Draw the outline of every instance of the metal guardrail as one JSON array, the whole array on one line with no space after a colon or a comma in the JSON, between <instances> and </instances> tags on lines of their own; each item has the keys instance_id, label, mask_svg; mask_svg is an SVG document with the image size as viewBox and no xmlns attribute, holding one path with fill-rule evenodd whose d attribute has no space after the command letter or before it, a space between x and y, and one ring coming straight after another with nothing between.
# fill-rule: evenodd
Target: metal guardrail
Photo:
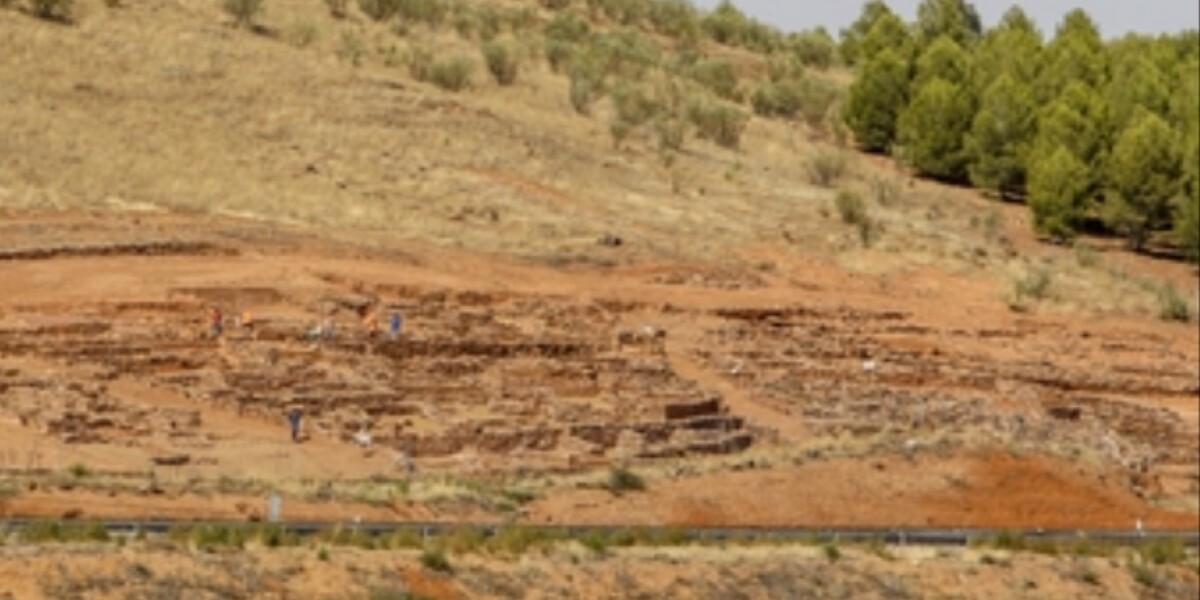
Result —
<instances>
[{"instance_id":1,"label":"metal guardrail","mask_svg":"<svg viewBox=\"0 0 1200 600\"><path fill-rule=\"evenodd\" d=\"M58 521L75 525L101 524L112 534L132 535L142 532L149 534L165 534L176 528L208 526L248 529L276 526L287 532L307 536L338 530L358 531L375 537L405 531L417 533L424 537L433 537L468 528L490 538L503 530L519 527L570 538L580 537L593 533L613 535L628 532L651 536L682 536L686 539L706 541L723 541L749 539L769 541L862 542L880 542L892 545L943 546L967 546L973 542L993 540L1003 536L1019 537L1026 541L1063 542L1085 541L1131 546L1154 541L1177 540L1189 547L1200 548L1200 528L1193 530L1034 529L932 528L836 528L714 527L710 528L650 526L494 524L434 522L280 522L150 520ZM11 518L0 520L0 529L17 530L48 522L43 519Z\"/></svg>"}]
</instances>

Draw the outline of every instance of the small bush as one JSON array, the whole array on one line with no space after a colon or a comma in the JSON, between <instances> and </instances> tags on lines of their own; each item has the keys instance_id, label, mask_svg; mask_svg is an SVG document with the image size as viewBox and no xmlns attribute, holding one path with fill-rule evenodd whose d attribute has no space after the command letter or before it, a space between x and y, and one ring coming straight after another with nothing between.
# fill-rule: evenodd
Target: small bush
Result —
<instances>
[{"instance_id":1,"label":"small bush","mask_svg":"<svg viewBox=\"0 0 1200 600\"><path fill-rule=\"evenodd\" d=\"M1024 536L1018 532L1005 530L999 533L992 541L992 546L997 549L1003 550L1014 551L1024 550L1027 546Z\"/></svg>"},{"instance_id":2,"label":"small bush","mask_svg":"<svg viewBox=\"0 0 1200 600\"><path fill-rule=\"evenodd\" d=\"M420 557L421 564L426 568L433 571L449 574L453 572L453 568L445 554L438 550L425 550Z\"/></svg>"},{"instance_id":3,"label":"small bush","mask_svg":"<svg viewBox=\"0 0 1200 600\"><path fill-rule=\"evenodd\" d=\"M423 23L431 28L438 28L443 22L450 9L448 3L443 0L379 0L377 1L391 2L395 4L394 14L404 20L416 23Z\"/></svg>"},{"instance_id":4,"label":"small bush","mask_svg":"<svg viewBox=\"0 0 1200 600\"><path fill-rule=\"evenodd\" d=\"M805 124L812 130L819 130L823 129L834 106L838 101L841 93L834 86L818 79L812 78L806 78L798 84L797 93L798 113Z\"/></svg>"},{"instance_id":5,"label":"small bush","mask_svg":"<svg viewBox=\"0 0 1200 600\"><path fill-rule=\"evenodd\" d=\"M708 139L723 147L734 149L739 147L741 137L748 123L749 119L747 115L735 107L721 103L714 103L703 100L695 100L688 104L687 114L690 122L696 126L698 134L701 138Z\"/></svg>"},{"instance_id":6,"label":"small bush","mask_svg":"<svg viewBox=\"0 0 1200 600\"><path fill-rule=\"evenodd\" d=\"M1136 583L1149 588L1155 588L1159 586L1160 582L1158 574L1150 567L1142 564L1134 564L1131 567L1133 577Z\"/></svg>"},{"instance_id":7,"label":"small bush","mask_svg":"<svg viewBox=\"0 0 1200 600\"><path fill-rule=\"evenodd\" d=\"M284 33L284 37L289 44L300 48L304 48L313 44L319 38L319 30L314 22L307 20L295 20L288 25Z\"/></svg>"},{"instance_id":8,"label":"small bush","mask_svg":"<svg viewBox=\"0 0 1200 600\"><path fill-rule=\"evenodd\" d=\"M1175 538L1148 541L1138 548L1141 555L1155 565L1165 565L1182 563L1188 556L1182 540Z\"/></svg>"},{"instance_id":9,"label":"small bush","mask_svg":"<svg viewBox=\"0 0 1200 600\"><path fill-rule=\"evenodd\" d=\"M810 182L821 187L830 187L847 172L848 158L845 152L837 150L830 151L822 150L806 162L806 170Z\"/></svg>"},{"instance_id":10,"label":"small bush","mask_svg":"<svg viewBox=\"0 0 1200 600\"><path fill-rule=\"evenodd\" d=\"M572 0L539 0L542 7L548 10L556 11L560 11L570 7L572 3Z\"/></svg>"},{"instance_id":11,"label":"small bush","mask_svg":"<svg viewBox=\"0 0 1200 600\"><path fill-rule=\"evenodd\" d=\"M42 19L66 22L70 22L74 0L31 0L31 7L35 15Z\"/></svg>"},{"instance_id":12,"label":"small bush","mask_svg":"<svg viewBox=\"0 0 1200 600\"><path fill-rule=\"evenodd\" d=\"M518 74L519 64L517 54L510 45L499 42L488 42L482 46L482 52L488 69L497 83L503 86L508 86L515 82Z\"/></svg>"},{"instance_id":13,"label":"small bush","mask_svg":"<svg viewBox=\"0 0 1200 600\"><path fill-rule=\"evenodd\" d=\"M799 83L789 79L777 81L768 81L760 84L751 95L751 104L756 113L762 116L770 117L793 118L801 108L801 93Z\"/></svg>"},{"instance_id":14,"label":"small bush","mask_svg":"<svg viewBox=\"0 0 1200 600\"><path fill-rule=\"evenodd\" d=\"M1076 240L1074 247L1074 252L1077 264L1083 268L1095 268L1101 263L1099 252L1092 246L1086 243Z\"/></svg>"},{"instance_id":15,"label":"small bush","mask_svg":"<svg viewBox=\"0 0 1200 600\"><path fill-rule=\"evenodd\" d=\"M787 50L802 64L820 69L826 69L834 65L836 54L836 43L827 31L820 29L792 34L786 41Z\"/></svg>"},{"instance_id":16,"label":"small bush","mask_svg":"<svg viewBox=\"0 0 1200 600\"><path fill-rule=\"evenodd\" d=\"M92 475L92 471L85 463L75 463L67 468L68 473L78 480Z\"/></svg>"},{"instance_id":17,"label":"small bush","mask_svg":"<svg viewBox=\"0 0 1200 600\"><path fill-rule=\"evenodd\" d=\"M836 562L840 559L842 555L837 545L833 544L827 544L823 546L823 552L829 562Z\"/></svg>"},{"instance_id":18,"label":"small bush","mask_svg":"<svg viewBox=\"0 0 1200 600\"><path fill-rule=\"evenodd\" d=\"M469 86L474 65L470 58L463 56L455 56L435 62L430 73L430 81L443 89L450 91L460 91Z\"/></svg>"},{"instance_id":19,"label":"small bush","mask_svg":"<svg viewBox=\"0 0 1200 600\"><path fill-rule=\"evenodd\" d=\"M410 75L415 80L424 82L429 81L432 76L434 61L433 53L424 48L417 47L410 49L407 60L407 64Z\"/></svg>"},{"instance_id":20,"label":"small bush","mask_svg":"<svg viewBox=\"0 0 1200 600\"><path fill-rule=\"evenodd\" d=\"M701 32L699 11L687 0L658 0L650 4L648 17L655 30L660 34L690 43L697 41Z\"/></svg>"},{"instance_id":21,"label":"small bush","mask_svg":"<svg viewBox=\"0 0 1200 600\"><path fill-rule=\"evenodd\" d=\"M739 80L732 64L728 60L720 59L708 59L699 61L692 66L688 74L692 79L720 97L730 101L739 102L743 99L739 86Z\"/></svg>"},{"instance_id":22,"label":"small bush","mask_svg":"<svg viewBox=\"0 0 1200 600\"><path fill-rule=\"evenodd\" d=\"M1049 270L1042 268L1035 268L1026 273L1022 278L1015 282L1014 287L1014 294L1018 300L1030 299L1035 300L1042 300L1049 296L1049 290L1052 283L1052 276Z\"/></svg>"},{"instance_id":23,"label":"small bush","mask_svg":"<svg viewBox=\"0 0 1200 600\"><path fill-rule=\"evenodd\" d=\"M329 10L331 16L338 19L342 19L346 17L348 13L348 0L324 0L326 6Z\"/></svg>"},{"instance_id":24,"label":"small bush","mask_svg":"<svg viewBox=\"0 0 1200 600\"><path fill-rule=\"evenodd\" d=\"M687 122L683 119L674 116L664 115L655 120L654 125L660 151L678 151L682 149L687 132Z\"/></svg>"},{"instance_id":25,"label":"small bush","mask_svg":"<svg viewBox=\"0 0 1200 600\"><path fill-rule=\"evenodd\" d=\"M899 201L902 194L902 186L895 178L883 176L878 176L871 179L871 191L876 203L882 206L890 206Z\"/></svg>"},{"instance_id":26,"label":"small bush","mask_svg":"<svg viewBox=\"0 0 1200 600\"><path fill-rule=\"evenodd\" d=\"M241 27L251 27L255 18L261 13L263 6L263 0L223 0L223 6L226 12L234 18L237 25Z\"/></svg>"},{"instance_id":27,"label":"small bush","mask_svg":"<svg viewBox=\"0 0 1200 600\"><path fill-rule=\"evenodd\" d=\"M339 39L339 43L336 53L339 58L349 62L356 67L360 65L368 50L367 46L360 32L354 29L347 29L342 31Z\"/></svg>"},{"instance_id":28,"label":"small bush","mask_svg":"<svg viewBox=\"0 0 1200 600\"><path fill-rule=\"evenodd\" d=\"M606 486L607 489L614 494L619 494L628 491L641 491L645 489L645 482L640 476L624 468L614 468L610 471Z\"/></svg>"},{"instance_id":29,"label":"small bush","mask_svg":"<svg viewBox=\"0 0 1200 600\"><path fill-rule=\"evenodd\" d=\"M841 218L844 223L856 225L865 222L868 218L868 211L866 203L859 194L849 190L840 190L835 197L835 205Z\"/></svg>"},{"instance_id":30,"label":"small bush","mask_svg":"<svg viewBox=\"0 0 1200 600\"><path fill-rule=\"evenodd\" d=\"M1159 304L1159 315L1162 320L1188 323L1191 319L1191 309L1186 301L1179 293L1173 285L1168 283L1160 287L1157 292L1157 296Z\"/></svg>"}]
</instances>

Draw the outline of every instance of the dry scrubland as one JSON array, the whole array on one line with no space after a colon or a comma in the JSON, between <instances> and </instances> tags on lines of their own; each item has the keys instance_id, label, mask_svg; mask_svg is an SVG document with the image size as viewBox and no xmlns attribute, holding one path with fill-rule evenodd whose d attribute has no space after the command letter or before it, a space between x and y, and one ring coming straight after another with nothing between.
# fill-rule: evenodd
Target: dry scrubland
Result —
<instances>
[{"instance_id":1,"label":"dry scrubland","mask_svg":"<svg viewBox=\"0 0 1200 600\"><path fill-rule=\"evenodd\" d=\"M542 29L553 13L535 3L480 3L438 25L378 23L352 4L269 0L251 26L237 26L218 2L74 3L69 23L37 18L21 6L0 7L0 485L0 514L74 520L171 517L259 520L268 491L282 492L288 518L668 525L1090 527L1194 528L1199 514L1200 337L1179 318L1196 313L1195 270L1123 251L1118 241L1087 239L1070 248L1038 243L1024 207L990 201L973 191L913 179L892 161L851 152L833 120L754 116L754 84L777 68L753 51L702 41L703 52L729 61L744 84L745 128L734 149L689 132L663 149L662 132L683 114L668 111L640 124L634 70L647 97L716 103L719 90L671 73L672 51L650 65L613 67L606 94L579 112L579 83L548 65ZM0 552L0 594L15 597L700 597L1192 597L1196 592L1195 556L1177 552L1032 554L993 548L944 553L914 549L790 547L588 549L563 543L505 559L475 548L445 548L453 572L416 550L365 550L328 542L238 552L189 539L64 545L11 537ZM489 16L499 42L521 59L515 82L501 86L484 65ZM405 311L408 334L397 342L367 335L358 313ZM206 330L204 310L214 304L254 320L216 340ZM307 443L291 444L279 416L296 403L306 408ZM429 70L458 55L473 65L464 87ZM798 81L841 90L848 74L808 68ZM305 334L330 314L340 335L322 342ZM591 27L620 36L617 23L575 7ZM677 42L646 27L637 37L669 48ZM394 452L411 451L417 472L406 477ZM371 432L369 448L352 441L359 431Z\"/></svg>"}]
</instances>

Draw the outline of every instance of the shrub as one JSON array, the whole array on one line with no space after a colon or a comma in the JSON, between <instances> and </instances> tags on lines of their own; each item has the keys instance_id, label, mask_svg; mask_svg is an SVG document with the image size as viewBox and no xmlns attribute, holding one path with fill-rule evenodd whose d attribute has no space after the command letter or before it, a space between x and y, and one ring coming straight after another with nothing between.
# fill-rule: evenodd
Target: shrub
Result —
<instances>
[{"instance_id":1,"label":"shrub","mask_svg":"<svg viewBox=\"0 0 1200 600\"><path fill-rule=\"evenodd\" d=\"M284 33L285 38L289 44L301 48L308 47L316 41L319 35L317 27L312 21L306 20L296 20L289 24Z\"/></svg>"},{"instance_id":2,"label":"shrub","mask_svg":"<svg viewBox=\"0 0 1200 600\"><path fill-rule=\"evenodd\" d=\"M690 122L696 126L699 136L708 139L721 146L732 149L737 149L749 119L747 115L735 107L726 104L709 102L704 100L694 100L688 104L687 115Z\"/></svg>"},{"instance_id":3,"label":"shrub","mask_svg":"<svg viewBox=\"0 0 1200 600\"><path fill-rule=\"evenodd\" d=\"M1150 588L1155 588L1159 586L1159 577L1152 568L1141 564L1135 564L1131 566L1133 578L1140 585Z\"/></svg>"},{"instance_id":4,"label":"shrub","mask_svg":"<svg viewBox=\"0 0 1200 600\"><path fill-rule=\"evenodd\" d=\"M836 52L836 43L830 35L823 29L819 28L815 30L792 34L786 41L788 51L799 60L802 64L820 69L826 69L832 66L835 60Z\"/></svg>"},{"instance_id":5,"label":"shrub","mask_svg":"<svg viewBox=\"0 0 1200 600\"><path fill-rule=\"evenodd\" d=\"M1014 294L1018 300L1030 299L1037 300L1045 299L1049 294L1049 289L1052 283L1052 276L1049 270L1044 268L1035 268L1028 272L1014 284ZM997 547L1003 549L1013 549L1000 544L1008 541L1014 534L1002 533L997 540Z\"/></svg>"},{"instance_id":6,"label":"shrub","mask_svg":"<svg viewBox=\"0 0 1200 600\"><path fill-rule=\"evenodd\" d=\"M682 40L692 42L697 40L701 31L699 13L693 5L686 0L658 0L650 3L648 16L655 30L660 34Z\"/></svg>"},{"instance_id":7,"label":"shrub","mask_svg":"<svg viewBox=\"0 0 1200 600\"><path fill-rule=\"evenodd\" d=\"M482 46L482 52L488 69L499 85L506 86L511 85L517 79L519 64L517 55L513 48L507 44L499 42L488 42Z\"/></svg>"},{"instance_id":8,"label":"shrub","mask_svg":"<svg viewBox=\"0 0 1200 600\"><path fill-rule=\"evenodd\" d=\"M548 10L556 11L560 11L570 7L572 0L539 0L542 7Z\"/></svg>"},{"instance_id":9,"label":"shrub","mask_svg":"<svg viewBox=\"0 0 1200 600\"><path fill-rule=\"evenodd\" d=\"M445 554L438 550L425 550L420 557L421 564L426 568L433 571L449 574L453 572L453 568Z\"/></svg>"},{"instance_id":10,"label":"shrub","mask_svg":"<svg viewBox=\"0 0 1200 600\"><path fill-rule=\"evenodd\" d=\"M66 22L70 21L74 0L31 0L31 7L35 15L43 19Z\"/></svg>"},{"instance_id":11,"label":"shrub","mask_svg":"<svg viewBox=\"0 0 1200 600\"><path fill-rule=\"evenodd\" d=\"M580 114L589 114L592 103L604 94L605 69L601 60L592 51L585 49L576 49L572 57L570 68L570 98L573 108Z\"/></svg>"},{"instance_id":12,"label":"shrub","mask_svg":"<svg viewBox=\"0 0 1200 600\"><path fill-rule=\"evenodd\" d=\"M1159 317L1165 321L1174 321L1186 323L1191 320L1191 310L1187 303L1174 286L1168 283L1162 286L1158 289L1157 294L1160 310Z\"/></svg>"},{"instance_id":13,"label":"shrub","mask_svg":"<svg viewBox=\"0 0 1200 600\"><path fill-rule=\"evenodd\" d=\"M330 553L327 547L322 546L322 547L318 549L316 556L317 560L324 562L330 561Z\"/></svg>"},{"instance_id":14,"label":"shrub","mask_svg":"<svg viewBox=\"0 0 1200 600\"><path fill-rule=\"evenodd\" d=\"M449 10L449 5L443 0L383 0L395 2L395 15L409 21L423 23L432 28L436 28L442 24Z\"/></svg>"},{"instance_id":15,"label":"shrub","mask_svg":"<svg viewBox=\"0 0 1200 600\"><path fill-rule=\"evenodd\" d=\"M223 0L223 6L226 12L232 16L238 26L247 27L251 26L255 17L261 12L263 4L263 0ZM36 0L40 2L55 0Z\"/></svg>"},{"instance_id":16,"label":"shrub","mask_svg":"<svg viewBox=\"0 0 1200 600\"><path fill-rule=\"evenodd\" d=\"M835 197L835 205L841 218L844 223L856 225L865 222L868 218L868 209L866 204L860 195L849 190L840 190Z\"/></svg>"},{"instance_id":17,"label":"shrub","mask_svg":"<svg viewBox=\"0 0 1200 600\"><path fill-rule=\"evenodd\" d=\"M819 130L824 126L833 107L838 101L840 93L835 86L815 78L806 78L799 83L796 91L798 112L801 118L808 127L815 130Z\"/></svg>"},{"instance_id":18,"label":"shrub","mask_svg":"<svg viewBox=\"0 0 1200 600\"><path fill-rule=\"evenodd\" d=\"M678 151L682 149L685 140L687 129L687 122L683 119L675 116L667 115L663 115L655 120L654 125L660 151Z\"/></svg>"},{"instance_id":19,"label":"shrub","mask_svg":"<svg viewBox=\"0 0 1200 600\"><path fill-rule=\"evenodd\" d=\"M475 67L470 58L463 56L454 56L434 63L429 75L429 80L442 89L457 92L471 84L471 72Z\"/></svg>"},{"instance_id":20,"label":"shrub","mask_svg":"<svg viewBox=\"0 0 1200 600\"><path fill-rule=\"evenodd\" d=\"M810 182L821 187L829 187L846 173L848 163L847 154L839 150L821 150L806 162L806 171Z\"/></svg>"},{"instance_id":21,"label":"shrub","mask_svg":"<svg viewBox=\"0 0 1200 600\"><path fill-rule=\"evenodd\" d=\"M348 0L324 0L325 4L329 10L331 16L338 19L342 19L346 17L348 13Z\"/></svg>"},{"instance_id":22,"label":"shrub","mask_svg":"<svg viewBox=\"0 0 1200 600\"><path fill-rule=\"evenodd\" d=\"M707 59L696 62L690 69L689 76L696 81L722 98L737 102L741 102L741 95L738 85L738 78L731 62L723 59Z\"/></svg>"},{"instance_id":23,"label":"shrub","mask_svg":"<svg viewBox=\"0 0 1200 600\"><path fill-rule=\"evenodd\" d=\"M369 17L377 21L383 21L391 18L396 15L399 9L400 0L357 0L360 10Z\"/></svg>"},{"instance_id":24,"label":"shrub","mask_svg":"<svg viewBox=\"0 0 1200 600\"><path fill-rule=\"evenodd\" d=\"M407 62L409 72L411 77L416 80L424 82L429 81L432 75L434 60L433 54L428 49L417 47L409 50Z\"/></svg>"},{"instance_id":25,"label":"shrub","mask_svg":"<svg viewBox=\"0 0 1200 600\"><path fill-rule=\"evenodd\" d=\"M900 200L902 193L902 185L893 177L881 176L877 176L871 179L871 191L876 203L882 206L889 206Z\"/></svg>"},{"instance_id":26,"label":"shrub","mask_svg":"<svg viewBox=\"0 0 1200 600\"><path fill-rule=\"evenodd\" d=\"M785 80L764 82L757 87L751 97L752 106L757 114L769 117L793 118L801 108L801 88L799 83L790 79Z\"/></svg>"},{"instance_id":27,"label":"shrub","mask_svg":"<svg viewBox=\"0 0 1200 600\"><path fill-rule=\"evenodd\" d=\"M342 30L339 40L339 44L336 53L339 58L347 61L356 67L360 65L363 58L367 52L367 46L361 35L357 30L351 29Z\"/></svg>"},{"instance_id":28,"label":"shrub","mask_svg":"<svg viewBox=\"0 0 1200 600\"><path fill-rule=\"evenodd\" d=\"M69 466L67 470L69 474L78 479L84 478L92 475L92 471L85 463L75 463Z\"/></svg>"},{"instance_id":29,"label":"shrub","mask_svg":"<svg viewBox=\"0 0 1200 600\"><path fill-rule=\"evenodd\" d=\"M1148 560L1156 565L1178 564L1187 559L1187 552L1181 539L1174 538L1148 541L1139 548L1139 552Z\"/></svg>"},{"instance_id":30,"label":"shrub","mask_svg":"<svg viewBox=\"0 0 1200 600\"><path fill-rule=\"evenodd\" d=\"M827 544L823 546L823 552L829 562L837 562L841 558L841 554L840 550L836 544Z\"/></svg>"},{"instance_id":31,"label":"shrub","mask_svg":"<svg viewBox=\"0 0 1200 600\"><path fill-rule=\"evenodd\" d=\"M645 485L644 481L641 477L625 468L614 468L610 471L606 486L607 489L614 494L619 494L626 491L641 491L645 489Z\"/></svg>"}]
</instances>

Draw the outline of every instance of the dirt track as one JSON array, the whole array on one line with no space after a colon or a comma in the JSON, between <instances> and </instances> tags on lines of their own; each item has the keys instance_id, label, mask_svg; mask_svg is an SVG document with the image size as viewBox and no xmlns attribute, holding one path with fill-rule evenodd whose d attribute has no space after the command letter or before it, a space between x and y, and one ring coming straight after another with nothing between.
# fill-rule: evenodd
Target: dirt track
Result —
<instances>
[{"instance_id":1,"label":"dirt track","mask_svg":"<svg viewBox=\"0 0 1200 600\"><path fill-rule=\"evenodd\" d=\"M1157 323L1010 314L997 299L966 283L931 272L907 274L905 287L889 277L858 278L815 262L783 263L775 274L715 272L691 265L558 269L413 245L374 249L315 239L299 231L233 220L96 214L84 221L69 214L16 214L4 222L0 286L0 453L5 469L61 468L80 462L104 473L146 473L155 457L187 455L187 466L156 469L165 482L225 478L264 480L359 479L397 472L397 450L412 453L422 473L453 472L469 476L546 469L566 472L618 463L671 473L646 494L614 499L558 491L529 507L533 520L718 524L880 524L1010 526L1127 526L1138 517L1172 527L1196 522L1198 343L1194 329ZM67 490L11 500L16 513L144 516L158 511L206 513L205 503L149 497L104 508ZM740 473L695 470L707 457L747 452L772 458ZM402 340L370 337L359 314L385 316L393 309L407 316ZM372 511L383 518L450 517L423 509L318 506L312 514ZM309 443L291 445L281 418L286 405L306 408ZM206 330L205 309L218 304L231 316L230 331L214 340ZM339 332L332 340L307 340L306 332L331 314ZM351 441L361 430L371 433L370 449ZM905 503L855 502L882 494ZM252 328L234 325L243 310L252 316ZM805 445L822 445L825 452L799 454Z\"/></svg>"}]
</instances>

